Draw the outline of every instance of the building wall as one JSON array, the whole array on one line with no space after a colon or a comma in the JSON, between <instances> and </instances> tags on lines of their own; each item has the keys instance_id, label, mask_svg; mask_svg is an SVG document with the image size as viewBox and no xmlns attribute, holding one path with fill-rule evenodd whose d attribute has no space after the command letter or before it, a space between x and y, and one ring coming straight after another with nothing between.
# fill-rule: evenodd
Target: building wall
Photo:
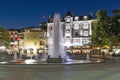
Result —
<instances>
[{"instance_id":1,"label":"building wall","mask_svg":"<svg viewBox=\"0 0 120 80\"><path fill-rule=\"evenodd\" d=\"M37 49L41 48L40 47L40 28L28 28L24 29L24 53L29 54L30 54L30 52L31 50L33 54L36 54L37 53ZM25 52L26 49L27 52Z\"/></svg>"},{"instance_id":2,"label":"building wall","mask_svg":"<svg viewBox=\"0 0 120 80\"><path fill-rule=\"evenodd\" d=\"M91 41L91 37L90 37L92 34L92 22L96 20L88 19L87 20L88 16L83 16L83 20L79 20L79 17L78 16L74 17L70 16L67 16L65 17L63 22L61 22L61 27L64 27L64 37L65 43L64 43L68 49L75 50L73 51L74 53L76 49L76 51L80 51L83 50L85 53L85 51L87 52L91 51L90 50L88 51L88 47L89 49L90 47ZM48 25L47 34L48 38L51 37L52 30L53 24L53 22L49 23L46 24ZM85 50L81 49L81 47L84 48L86 48L86 50L84 49Z\"/></svg>"},{"instance_id":3,"label":"building wall","mask_svg":"<svg viewBox=\"0 0 120 80\"><path fill-rule=\"evenodd\" d=\"M23 37L24 39L23 30L21 29L8 29L10 30L6 30L8 31L10 35L10 40L11 40L10 42L10 46L8 50L9 55L10 54L14 54L14 52L18 52L19 54L19 50L23 48Z\"/></svg>"},{"instance_id":4,"label":"building wall","mask_svg":"<svg viewBox=\"0 0 120 80\"><path fill-rule=\"evenodd\" d=\"M10 29L9 31L8 29L10 36L10 40L11 40L9 49L8 53L11 54L12 54L16 51L18 51L18 44L17 40L18 34L18 30L14 29Z\"/></svg>"}]
</instances>

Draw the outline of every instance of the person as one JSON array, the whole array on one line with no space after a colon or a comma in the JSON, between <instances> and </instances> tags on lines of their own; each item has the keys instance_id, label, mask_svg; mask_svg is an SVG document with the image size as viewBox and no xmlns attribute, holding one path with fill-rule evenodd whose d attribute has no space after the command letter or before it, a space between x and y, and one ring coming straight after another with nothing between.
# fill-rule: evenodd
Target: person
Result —
<instances>
[{"instance_id":1,"label":"person","mask_svg":"<svg viewBox=\"0 0 120 80\"><path fill-rule=\"evenodd\" d=\"M102 51L102 57L105 58L105 53L106 52Z\"/></svg>"}]
</instances>

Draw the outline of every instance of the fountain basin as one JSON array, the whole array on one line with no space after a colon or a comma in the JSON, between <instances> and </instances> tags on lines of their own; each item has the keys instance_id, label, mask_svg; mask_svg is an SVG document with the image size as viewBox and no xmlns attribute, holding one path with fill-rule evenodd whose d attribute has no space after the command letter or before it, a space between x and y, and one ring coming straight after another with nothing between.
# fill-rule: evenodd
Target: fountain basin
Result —
<instances>
[{"instance_id":1,"label":"fountain basin","mask_svg":"<svg viewBox=\"0 0 120 80\"><path fill-rule=\"evenodd\" d=\"M62 63L63 61L63 59L61 58L48 58L47 61L47 63Z\"/></svg>"},{"instance_id":2,"label":"fountain basin","mask_svg":"<svg viewBox=\"0 0 120 80\"><path fill-rule=\"evenodd\" d=\"M32 59L28 59L24 61L24 64L38 64L38 60Z\"/></svg>"},{"instance_id":3,"label":"fountain basin","mask_svg":"<svg viewBox=\"0 0 120 80\"><path fill-rule=\"evenodd\" d=\"M19 59L21 60L11 60L10 63L21 64L23 63L23 60Z\"/></svg>"}]
</instances>

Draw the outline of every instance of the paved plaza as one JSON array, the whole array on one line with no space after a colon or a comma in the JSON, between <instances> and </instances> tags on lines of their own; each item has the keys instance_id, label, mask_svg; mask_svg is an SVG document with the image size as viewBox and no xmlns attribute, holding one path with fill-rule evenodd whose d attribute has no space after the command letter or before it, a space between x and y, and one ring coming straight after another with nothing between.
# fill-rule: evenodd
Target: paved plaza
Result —
<instances>
[{"instance_id":1,"label":"paved plaza","mask_svg":"<svg viewBox=\"0 0 120 80\"><path fill-rule=\"evenodd\" d=\"M112 59L108 59L104 62L103 63L91 64L68 64L70 65L64 64L42 64L36 65L38 64L27 65L29 64L25 65L24 64L20 65L9 65L11 64L0 65L0 80L119 80L120 74L120 60L119 58L116 58Z\"/></svg>"}]
</instances>

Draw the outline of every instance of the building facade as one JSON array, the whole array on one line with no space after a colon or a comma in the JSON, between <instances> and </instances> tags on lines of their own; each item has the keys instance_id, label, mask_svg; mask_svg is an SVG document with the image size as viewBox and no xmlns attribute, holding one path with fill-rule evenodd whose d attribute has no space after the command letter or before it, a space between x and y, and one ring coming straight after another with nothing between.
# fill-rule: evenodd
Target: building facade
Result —
<instances>
[{"instance_id":1,"label":"building facade","mask_svg":"<svg viewBox=\"0 0 120 80\"><path fill-rule=\"evenodd\" d=\"M21 29L8 29L8 31L10 35L10 46L8 50L9 55L10 54L14 54L14 52L18 52L18 54L21 49L22 51L23 45L23 37L24 39L23 30Z\"/></svg>"},{"instance_id":2,"label":"building facade","mask_svg":"<svg viewBox=\"0 0 120 80\"><path fill-rule=\"evenodd\" d=\"M24 50L23 48L23 53L27 55L32 55L30 54L35 55L38 53L43 53L45 51L46 43L47 45L45 38L45 31L43 30L39 27L27 27L29 28L24 28L24 48L23 46Z\"/></svg>"},{"instance_id":3,"label":"building facade","mask_svg":"<svg viewBox=\"0 0 120 80\"><path fill-rule=\"evenodd\" d=\"M90 51L91 42L92 28L92 23L97 20L93 19L92 15L84 16L74 16L73 13L69 12L63 17L61 17L61 19L60 24L62 28L63 26L64 43L65 47L66 45L66 50L72 53L89 53ZM33 54L33 55L39 53L47 53L48 49L48 37L52 30L53 24L53 17L50 16L47 23L43 22L39 24L41 25L38 27L31 27L25 28L21 30L9 30L10 35L11 39L10 48L10 53L13 53L13 51L17 51L22 54L30 55Z\"/></svg>"},{"instance_id":4,"label":"building facade","mask_svg":"<svg viewBox=\"0 0 120 80\"><path fill-rule=\"evenodd\" d=\"M75 16L70 12L68 12L64 18L61 18L61 27L63 27L64 35L64 39L65 43L64 43L68 51L72 52L73 53L79 53L83 52L86 53L90 52L91 41L92 29L92 25L93 21L96 21L91 17L93 16L88 15L90 16ZM53 17L51 17L50 16L49 21L47 24L47 29L48 27L47 32L48 36L50 36L50 34L52 30L51 30L53 26Z\"/></svg>"}]
</instances>

